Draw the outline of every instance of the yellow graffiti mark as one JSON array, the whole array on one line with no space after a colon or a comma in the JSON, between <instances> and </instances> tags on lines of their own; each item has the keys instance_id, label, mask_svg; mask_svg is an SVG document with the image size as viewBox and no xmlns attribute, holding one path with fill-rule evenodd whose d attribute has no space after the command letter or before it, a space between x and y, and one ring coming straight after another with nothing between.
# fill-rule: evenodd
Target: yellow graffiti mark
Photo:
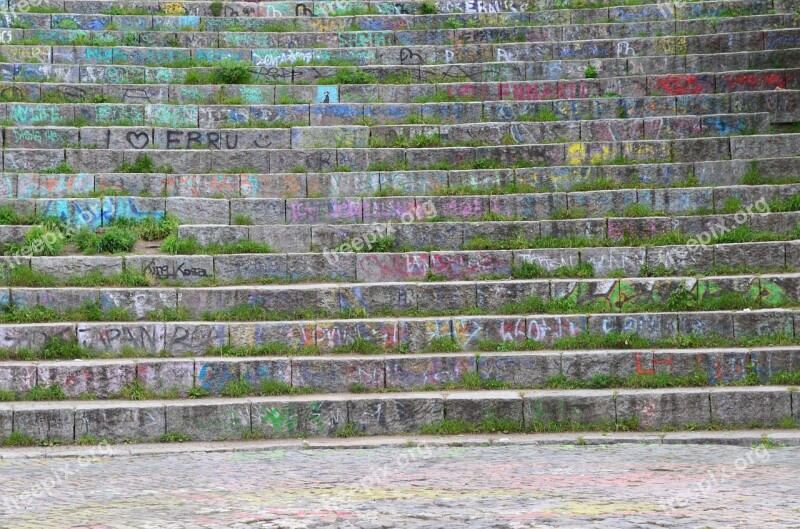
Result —
<instances>
[{"instance_id":1,"label":"yellow graffiti mark","mask_svg":"<svg viewBox=\"0 0 800 529\"><path fill-rule=\"evenodd\" d=\"M183 2L169 2L164 4L163 5L162 10L165 14L170 15L180 15L185 13L184 6Z\"/></svg>"},{"instance_id":2,"label":"yellow graffiti mark","mask_svg":"<svg viewBox=\"0 0 800 529\"><path fill-rule=\"evenodd\" d=\"M582 164L586 154L586 148L585 144L581 143L575 143L567 145L567 165L578 165Z\"/></svg>"},{"instance_id":3,"label":"yellow graffiti mark","mask_svg":"<svg viewBox=\"0 0 800 529\"><path fill-rule=\"evenodd\" d=\"M685 36L675 37L675 52L674 50L675 55L683 55L687 54L687 42Z\"/></svg>"}]
</instances>

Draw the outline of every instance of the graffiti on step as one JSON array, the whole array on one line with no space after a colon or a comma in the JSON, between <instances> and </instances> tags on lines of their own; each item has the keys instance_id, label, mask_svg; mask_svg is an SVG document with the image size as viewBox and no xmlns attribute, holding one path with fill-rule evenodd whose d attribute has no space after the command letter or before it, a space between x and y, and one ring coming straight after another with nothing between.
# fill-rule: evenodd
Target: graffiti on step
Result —
<instances>
[{"instance_id":1,"label":"graffiti on step","mask_svg":"<svg viewBox=\"0 0 800 529\"><path fill-rule=\"evenodd\" d=\"M138 351L159 352L164 348L165 324L157 324L129 324L94 326L88 328L79 326L77 330L78 340L82 346L97 350L118 352L126 348L131 348Z\"/></svg>"},{"instance_id":2,"label":"graffiti on step","mask_svg":"<svg viewBox=\"0 0 800 529\"><path fill-rule=\"evenodd\" d=\"M438 12L453 13L478 14L485 13L523 12L528 10L529 2L525 0L445 0L437 2Z\"/></svg>"},{"instance_id":3,"label":"graffiti on step","mask_svg":"<svg viewBox=\"0 0 800 529\"><path fill-rule=\"evenodd\" d=\"M143 267L143 272L158 279L176 279L190 277L211 277L206 268L189 266L185 261L178 262L174 261L167 263L161 260L158 261L153 259Z\"/></svg>"}]
</instances>

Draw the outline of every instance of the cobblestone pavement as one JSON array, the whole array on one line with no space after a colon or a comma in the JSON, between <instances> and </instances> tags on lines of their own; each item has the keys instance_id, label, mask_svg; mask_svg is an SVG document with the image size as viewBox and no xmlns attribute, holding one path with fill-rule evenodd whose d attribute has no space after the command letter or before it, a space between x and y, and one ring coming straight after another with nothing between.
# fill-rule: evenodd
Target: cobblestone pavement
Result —
<instances>
[{"instance_id":1,"label":"cobblestone pavement","mask_svg":"<svg viewBox=\"0 0 800 529\"><path fill-rule=\"evenodd\" d=\"M491 446L464 448L435 447L320 450L293 449L252 452L187 453L83 459L0 459L0 493L3 497L1 528L135 528L139 529L230 528L589 528L800 528L800 448L755 449L729 446L647 445L634 444L603 446Z\"/></svg>"}]
</instances>

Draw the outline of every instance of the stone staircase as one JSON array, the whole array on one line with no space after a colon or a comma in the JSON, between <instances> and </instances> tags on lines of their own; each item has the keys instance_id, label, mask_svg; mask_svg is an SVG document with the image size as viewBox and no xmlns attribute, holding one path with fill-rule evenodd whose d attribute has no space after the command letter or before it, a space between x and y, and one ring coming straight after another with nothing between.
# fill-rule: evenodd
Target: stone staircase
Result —
<instances>
[{"instance_id":1,"label":"stone staircase","mask_svg":"<svg viewBox=\"0 0 800 529\"><path fill-rule=\"evenodd\" d=\"M0 0L0 117L3 147L0 186L0 441L7 446L54 443L196 441L325 436L767 428L796 428L800 416L800 189L800 4L795 0L738 0L668 3L604 0L152 2L145 0Z\"/></svg>"}]
</instances>

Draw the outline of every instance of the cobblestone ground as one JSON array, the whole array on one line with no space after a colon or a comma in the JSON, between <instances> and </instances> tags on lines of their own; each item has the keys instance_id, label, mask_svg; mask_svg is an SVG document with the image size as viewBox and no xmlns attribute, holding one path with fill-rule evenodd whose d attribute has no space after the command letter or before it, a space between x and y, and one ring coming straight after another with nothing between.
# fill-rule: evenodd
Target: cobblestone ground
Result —
<instances>
[{"instance_id":1,"label":"cobblestone ground","mask_svg":"<svg viewBox=\"0 0 800 529\"><path fill-rule=\"evenodd\" d=\"M614 528L800 528L800 448L761 450L721 446L618 445L593 447L494 446L466 448L393 448L358 450L281 450L258 452L189 453L90 459L21 459L0 461L0 486L4 510L0 522L2 528L266 528Z\"/></svg>"}]
</instances>

